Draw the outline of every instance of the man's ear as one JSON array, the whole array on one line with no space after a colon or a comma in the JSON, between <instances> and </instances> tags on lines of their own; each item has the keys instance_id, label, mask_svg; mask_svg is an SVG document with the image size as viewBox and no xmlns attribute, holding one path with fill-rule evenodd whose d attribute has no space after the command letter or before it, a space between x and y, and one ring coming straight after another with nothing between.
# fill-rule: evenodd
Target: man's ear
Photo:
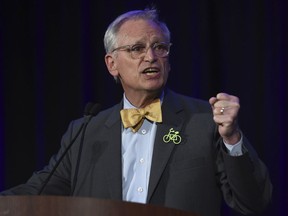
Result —
<instances>
[{"instance_id":1,"label":"man's ear","mask_svg":"<svg viewBox=\"0 0 288 216\"><path fill-rule=\"evenodd\" d=\"M108 70L111 75L115 77L116 76L118 76L118 72L116 63L114 58L115 57L110 54L106 54L105 57L105 62Z\"/></svg>"}]
</instances>

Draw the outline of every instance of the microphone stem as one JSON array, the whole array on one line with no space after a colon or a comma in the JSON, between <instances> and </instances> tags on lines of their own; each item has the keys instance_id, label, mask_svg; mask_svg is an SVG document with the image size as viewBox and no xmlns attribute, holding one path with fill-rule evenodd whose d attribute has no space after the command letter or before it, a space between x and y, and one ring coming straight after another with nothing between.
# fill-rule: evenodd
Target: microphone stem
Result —
<instances>
[{"instance_id":1,"label":"microphone stem","mask_svg":"<svg viewBox=\"0 0 288 216\"><path fill-rule=\"evenodd\" d=\"M85 121L81 126L74 138L69 145L62 154L60 158L57 161L55 165L49 174L49 175L46 179L38 193L38 195L41 195L44 189L52 176L55 171L66 154L76 140L85 124Z\"/></svg>"},{"instance_id":2,"label":"microphone stem","mask_svg":"<svg viewBox=\"0 0 288 216\"><path fill-rule=\"evenodd\" d=\"M83 128L81 136L81 140L80 141L78 153L77 162L74 175L72 183L73 184L72 186L70 195L72 196L74 192L76 186L78 175L79 168L80 164L81 157L84 141L84 140L86 129L87 126L93 116L89 116L88 120L83 123Z\"/></svg>"},{"instance_id":3,"label":"microphone stem","mask_svg":"<svg viewBox=\"0 0 288 216\"><path fill-rule=\"evenodd\" d=\"M72 182L73 186L71 188L71 196L74 192L77 180L78 173L81 155L84 141L84 137L86 129L86 128L88 124L94 115L95 116L100 111L101 105L99 104L88 103L86 106L85 111L84 118L83 122L80 127L76 134L62 154L56 162L49 174L47 178L45 180L37 194L40 195L42 194L46 186L54 173L62 160L65 156L68 151L74 143L78 137L82 130L82 134L79 146L79 150L78 155L76 167L73 180Z\"/></svg>"}]
</instances>

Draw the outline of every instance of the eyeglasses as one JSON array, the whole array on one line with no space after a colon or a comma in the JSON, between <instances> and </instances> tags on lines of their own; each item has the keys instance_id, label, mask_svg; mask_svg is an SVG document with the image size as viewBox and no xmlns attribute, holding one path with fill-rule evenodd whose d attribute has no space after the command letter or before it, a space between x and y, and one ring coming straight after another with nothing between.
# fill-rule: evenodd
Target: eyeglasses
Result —
<instances>
[{"instance_id":1,"label":"eyeglasses","mask_svg":"<svg viewBox=\"0 0 288 216\"><path fill-rule=\"evenodd\" d=\"M144 56L147 52L149 48L151 48L156 56L163 58L163 57L167 57L169 54L171 43L159 42L156 43L154 43L148 47L145 46L147 45L142 44L138 43L140 44L129 45L121 46L112 50L112 52L117 51L125 51L129 53L130 53L132 59L138 59Z\"/></svg>"}]
</instances>

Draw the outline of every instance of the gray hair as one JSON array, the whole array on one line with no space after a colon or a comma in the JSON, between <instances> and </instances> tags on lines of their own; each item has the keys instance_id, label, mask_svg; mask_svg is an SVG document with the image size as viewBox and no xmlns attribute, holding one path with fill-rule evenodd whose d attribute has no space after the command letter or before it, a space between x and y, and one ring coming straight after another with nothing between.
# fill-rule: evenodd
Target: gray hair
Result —
<instances>
[{"instance_id":1,"label":"gray hair","mask_svg":"<svg viewBox=\"0 0 288 216\"><path fill-rule=\"evenodd\" d=\"M163 32L164 36L167 40L169 43L170 41L170 32L166 24L165 23L160 21L158 17L158 12L154 9L146 9L144 10L135 10L127 12L117 17L108 27L104 36L104 46L106 53L110 52L116 47L117 43L117 34L120 28L126 21L131 20L143 19L144 20L152 21L158 25Z\"/></svg>"}]
</instances>

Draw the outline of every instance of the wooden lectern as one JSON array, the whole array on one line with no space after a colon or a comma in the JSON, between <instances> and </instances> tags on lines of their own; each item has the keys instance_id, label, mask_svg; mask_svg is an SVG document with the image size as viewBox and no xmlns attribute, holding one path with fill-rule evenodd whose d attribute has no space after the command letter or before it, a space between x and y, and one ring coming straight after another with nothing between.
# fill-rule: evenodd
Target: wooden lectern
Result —
<instances>
[{"instance_id":1,"label":"wooden lectern","mask_svg":"<svg viewBox=\"0 0 288 216\"><path fill-rule=\"evenodd\" d=\"M148 204L141 204L128 202L107 200L91 198L74 197L54 196L4 196L0 198L0 216L155 216L198 216L195 214L175 209L162 207Z\"/></svg>"}]
</instances>

